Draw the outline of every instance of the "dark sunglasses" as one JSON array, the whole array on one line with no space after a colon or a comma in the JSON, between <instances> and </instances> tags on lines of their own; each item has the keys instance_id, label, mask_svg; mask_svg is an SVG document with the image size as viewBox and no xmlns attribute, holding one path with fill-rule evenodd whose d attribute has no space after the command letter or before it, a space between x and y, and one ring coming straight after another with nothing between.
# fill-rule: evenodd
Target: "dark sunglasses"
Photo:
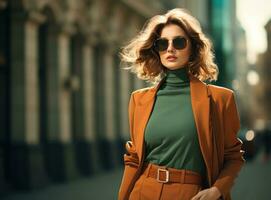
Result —
<instances>
[{"instance_id":1,"label":"dark sunglasses","mask_svg":"<svg viewBox=\"0 0 271 200\"><path fill-rule=\"evenodd\" d=\"M172 41L173 47L178 50L185 49L187 45L187 40L186 38L181 36L179 36L175 37ZM169 42L169 40L164 38L161 38L157 39L154 43L154 49L157 51L164 51L168 48Z\"/></svg>"}]
</instances>

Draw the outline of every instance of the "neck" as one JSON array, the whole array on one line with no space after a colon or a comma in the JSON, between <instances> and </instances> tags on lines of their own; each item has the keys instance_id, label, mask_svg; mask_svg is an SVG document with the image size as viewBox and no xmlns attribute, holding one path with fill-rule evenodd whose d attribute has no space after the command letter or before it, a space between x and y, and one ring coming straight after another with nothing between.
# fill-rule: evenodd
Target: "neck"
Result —
<instances>
[{"instance_id":1,"label":"neck","mask_svg":"<svg viewBox=\"0 0 271 200\"><path fill-rule=\"evenodd\" d=\"M186 67L181 67L183 68L173 69L174 70L168 69L166 71L166 82L169 83L176 83L189 82L188 68Z\"/></svg>"}]
</instances>

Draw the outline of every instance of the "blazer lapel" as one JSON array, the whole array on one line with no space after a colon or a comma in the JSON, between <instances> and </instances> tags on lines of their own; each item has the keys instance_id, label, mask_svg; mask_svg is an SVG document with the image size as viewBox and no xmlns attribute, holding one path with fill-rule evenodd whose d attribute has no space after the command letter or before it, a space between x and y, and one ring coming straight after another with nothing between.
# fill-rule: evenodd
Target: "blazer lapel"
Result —
<instances>
[{"instance_id":1,"label":"blazer lapel","mask_svg":"<svg viewBox=\"0 0 271 200\"><path fill-rule=\"evenodd\" d=\"M211 165L212 167L211 160L212 144L211 135L209 127L209 118L210 102L206 87L206 85L192 75L189 75L190 79L190 85L192 108L196 125L199 141L200 146L207 169L210 175ZM136 129L135 133L136 141L136 146L139 158L140 164L143 160L144 154L144 135L145 129L153 108L156 94L159 88L162 84L166 78L163 78L157 85L147 91L144 95L139 101L138 106L136 106L135 117L135 124Z\"/></svg>"},{"instance_id":2,"label":"blazer lapel","mask_svg":"<svg viewBox=\"0 0 271 200\"><path fill-rule=\"evenodd\" d=\"M208 180L210 181L211 179L212 165L212 154L213 150L212 139L212 134L210 130L210 99L209 95L210 95L207 91L207 89L206 84L202 82L196 78L194 76L190 75L190 80L191 100L193 113L197 130L200 147L207 169Z\"/></svg>"}]
</instances>

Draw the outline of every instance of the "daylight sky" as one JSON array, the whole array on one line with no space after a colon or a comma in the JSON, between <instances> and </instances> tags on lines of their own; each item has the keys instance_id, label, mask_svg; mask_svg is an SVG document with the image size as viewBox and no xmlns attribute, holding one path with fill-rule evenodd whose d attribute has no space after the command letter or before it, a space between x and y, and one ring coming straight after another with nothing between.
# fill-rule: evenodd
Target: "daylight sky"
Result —
<instances>
[{"instance_id":1,"label":"daylight sky","mask_svg":"<svg viewBox=\"0 0 271 200\"><path fill-rule=\"evenodd\" d=\"M245 30L246 32L248 52L248 61L253 64L256 60L256 58L257 54L265 51L267 46L266 36L266 32L265 31L264 26L268 21L271 17L271 0L236 0L237 6L237 16L242 26Z\"/></svg>"}]
</instances>

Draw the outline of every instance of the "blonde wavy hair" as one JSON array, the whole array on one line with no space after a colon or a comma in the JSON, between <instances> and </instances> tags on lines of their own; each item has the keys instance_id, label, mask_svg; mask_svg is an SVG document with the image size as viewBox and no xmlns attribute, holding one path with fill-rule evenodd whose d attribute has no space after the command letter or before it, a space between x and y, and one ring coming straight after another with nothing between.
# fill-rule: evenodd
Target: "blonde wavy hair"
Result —
<instances>
[{"instance_id":1,"label":"blonde wavy hair","mask_svg":"<svg viewBox=\"0 0 271 200\"><path fill-rule=\"evenodd\" d=\"M159 38L162 30L166 25L173 24L177 25L185 31L192 45L192 52L188 64L188 71L197 78L202 81L216 81L219 71L217 66L214 62L214 54L212 50L212 43L203 33L200 24L197 19L192 16L187 10L179 8L169 10L165 15L157 15L148 20L144 25L142 29L135 38L132 39L126 46L122 47L120 54L121 64L125 63L127 65L122 69L127 69L136 74L138 78L155 84L161 80L165 75L166 68L162 64L158 52L155 51L153 47L155 40Z\"/></svg>"}]
</instances>

